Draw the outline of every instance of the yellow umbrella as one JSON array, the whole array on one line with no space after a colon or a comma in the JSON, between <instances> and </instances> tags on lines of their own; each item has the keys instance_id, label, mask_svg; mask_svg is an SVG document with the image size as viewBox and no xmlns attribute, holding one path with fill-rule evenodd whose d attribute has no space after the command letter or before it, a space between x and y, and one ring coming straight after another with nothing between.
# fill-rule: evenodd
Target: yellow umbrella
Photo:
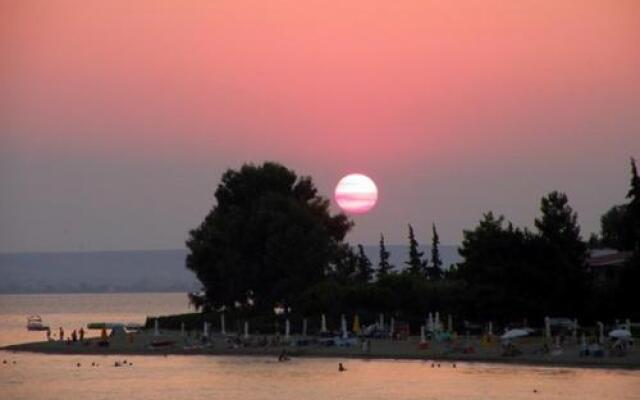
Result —
<instances>
[{"instance_id":1,"label":"yellow umbrella","mask_svg":"<svg viewBox=\"0 0 640 400\"><path fill-rule=\"evenodd\" d=\"M352 331L356 334L360 334L361 331L359 318L357 314L354 317L354 319Z\"/></svg>"}]
</instances>

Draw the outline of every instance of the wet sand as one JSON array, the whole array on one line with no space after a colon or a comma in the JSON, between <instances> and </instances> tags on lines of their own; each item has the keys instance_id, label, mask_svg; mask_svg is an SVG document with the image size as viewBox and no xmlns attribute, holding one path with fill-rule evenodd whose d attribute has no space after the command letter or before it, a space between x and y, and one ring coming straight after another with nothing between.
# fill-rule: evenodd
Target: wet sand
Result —
<instances>
[{"instance_id":1,"label":"wet sand","mask_svg":"<svg viewBox=\"0 0 640 400\"><path fill-rule=\"evenodd\" d=\"M498 341L483 345L478 338L470 338L469 342L464 338L448 343L429 341L427 347L420 346L419 337L414 337L401 341L372 339L370 349L364 351L361 346L341 347L314 344L306 346L279 345L267 346L257 346L258 337L253 337L249 345L242 347L234 347L227 342L227 338L218 335L213 337L209 346L191 345L196 341L188 336L180 336L180 332L163 332L158 337L148 332L135 334L132 342L126 337L111 337L109 347L98 347L98 338L90 338L83 343L77 342L69 344L58 341L28 343L8 346L1 349L7 351L55 354L142 355L167 355L171 354L190 355L243 355L277 357L284 348L290 357L315 357L389 359L414 359L435 362L435 368L438 362L481 362L513 364L580 367L640 369L640 349L632 349L624 356L606 355L600 358L579 356L579 345L572 343L563 344L561 354L537 354L536 350L540 349L544 342L542 338L527 338L519 340L517 344L522 353L521 355L505 357ZM474 353L463 353L460 349L468 344L474 348ZM160 347L152 347L151 343L161 341L174 343Z\"/></svg>"}]
</instances>

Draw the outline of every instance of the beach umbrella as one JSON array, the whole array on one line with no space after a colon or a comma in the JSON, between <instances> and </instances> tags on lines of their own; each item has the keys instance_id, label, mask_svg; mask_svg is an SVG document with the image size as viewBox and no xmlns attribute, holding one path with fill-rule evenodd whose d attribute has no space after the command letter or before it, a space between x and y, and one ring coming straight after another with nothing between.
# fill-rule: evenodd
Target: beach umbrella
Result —
<instances>
[{"instance_id":1,"label":"beach umbrella","mask_svg":"<svg viewBox=\"0 0 640 400\"><path fill-rule=\"evenodd\" d=\"M420 332L421 332L421 336L420 343L426 343L426 342L425 326L421 325Z\"/></svg>"},{"instance_id":2,"label":"beach umbrella","mask_svg":"<svg viewBox=\"0 0 640 400\"><path fill-rule=\"evenodd\" d=\"M344 314L342 314L341 317L341 327L342 337L346 339L348 337L347 326L346 318Z\"/></svg>"},{"instance_id":3,"label":"beach umbrella","mask_svg":"<svg viewBox=\"0 0 640 400\"><path fill-rule=\"evenodd\" d=\"M489 321L488 330L488 334L489 336L493 336L493 328L492 321Z\"/></svg>"},{"instance_id":4,"label":"beach umbrella","mask_svg":"<svg viewBox=\"0 0 640 400\"><path fill-rule=\"evenodd\" d=\"M321 332L327 332L326 318L325 314L322 314L321 317Z\"/></svg>"},{"instance_id":5,"label":"beach umbrella","mask_svg":"<svg viewBox=\"0 0 640 400\"><path fill-rule=\"evenodd\" d=\"M181 322L181 329L180 334L181 336L185 336L185 326L184 322Z\"/></svg>"},{"instance_id":6,"label":"beach umbrella","mask_svg":"<svg viewBox=\"0 0 640 400\"><path fill-rule=\"evenodd\" d=\"M608 336L614 338L619 338L617 339L624 338L629 338L631 337L631 333L629 330L625 329L616 329L609 332Z\"/></svg>"},{"instance_id":7,"label":"beach umbrella","mask_svg":"<svg viewBox=\"0 0 640 400\"><path fill-rule=\"evenodd\" d=\"M529 332L525 330L521 329L513 329L506 332L499 338L502 340L508 340L526 336L530 335L529 334Z\"/></svg>"},{"instance_id":8,"label":"beach umbrella","mask_svg":"<svg viewBox=\"0 0 640 400\"><path fill-rule=\"evenodd\" d=\"M225 325L225 317L224 313L221 313L220 316L220 322L221 330L221 334L224 335L226 334Z\"/></svg>"},{"instance_id":9,"label":"beach umbrella","mask_svg":"<svg viewBox=\"0 0 640 400\"><path fill-rule=\"evenodd\" d=\"M551 338L551 332L550 319L548 316L544 318L545 328L545 336L547 339Z\"/></svg>"},{"instance_id":10,"label":"beach umbrella","mask_svg":"<svg viewBox=\"0 0 640 400\"><path fill-rule=\"evenodd\" d=\"M598 321L597 323L599 327L599 334L598 343L602 344L604 341L604 326L602 322Z\"/></svg>"},{"instance_id":11,"label":"beach umbrella","mask_svg":"<svg viewBox=\"0 0 640 400\"><path fill-rule=\"evenodd\" d=\"M433 315L430 311L428 314L427 329L429 332L433 332L435 329L433 317Z\"/></svg>"},{"instance_id":12,"label":"beach umbrella","mask_svg":"<svg viewBox=\"0 0 640 400\"><path fill-rule=\"evenodd\" d=\"M305 337L307 336L307 320L305 317L303 320L302 332L302 336Z\"/></svg>"},{"instance_id":13,"label":"beach umbrella","mask_svg":"<svg viewBox=\"0 0 640 400\"><path fill-rule=\"evenodd\" d=\"M155 318L154 323L154 336L158 336L159 334L159 322L158 318Z\"/></svg>"},{"instance_id":14,"label":"beach umbrella","mask_svg":"<svg viewBox=\"0 0 640 400\"><path fill-rule=\"evenodd\" d=\"M453 332L453 319L451 314L449 314L448 317L447 325L448 329L446 329L450 332Z\"/></svg>"},{"instance_id":15,"label":"beach umbrella","mask_svg":"<svg viewBox=\"0 0 640 400\"><path fill-rule=\"evenodd\" d=\"M358 335L361 331L360 321L359 320L359 316L356 314L354 317L354 319L352 329L353 332Z\"/></svg>"},{"instance_id":16,"label":"beach umbrella","mask_svg":"<svg viewBox=\"0 0 640 400\"><path fill-rule=\"evenodd\" d=\"M248 321L245 321L244 324L244 338L249 338L249 325Z\"/></svg>"},{"instance_id":17,"label":"beach umbrella","mask_svg":"<svg viewBox=\"0 0 640 400\"><path fill-rule=\"evenodd\" d=\"M380 313L379 318L379 328L380 330L384 330L384 314Z\"/></svg>"},{"instance_id":18,"label":"beach umbrella","mask_svg":"<svg viewBox=\"0 0 640 400\"><path fill-rule=\"evenodd\" d=\"M286 319L285 324L285 339L289 339L290 335L290 323L289 319Z\"/></svg>"}]
</instances>

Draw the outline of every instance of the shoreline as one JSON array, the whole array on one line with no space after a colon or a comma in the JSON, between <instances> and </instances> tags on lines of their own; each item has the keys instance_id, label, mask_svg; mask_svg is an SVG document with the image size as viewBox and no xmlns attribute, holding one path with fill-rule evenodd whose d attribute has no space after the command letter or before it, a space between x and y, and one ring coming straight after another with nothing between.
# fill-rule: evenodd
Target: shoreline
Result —
<instances>
[{"instance_id":1,"label":"shoreline","mask_svg":"<svg viewBox=\"0 0 640 400\"><path fill-rule=\"evenodd\" d=\"M563 368L616 369L632 371L640 370L640 352L634 348L626 357L604 357L600 358L582 357L570 353L571 349L567 349L567 354L558 356L531 354L525 354L513 357L504 357L494 349L484 349L472 354L451 353L447 354L439 352L440 348L434 343L429 350L421 350L417 348L417 342L413 340L403 342L387 340L372 340L372 350L364 353L359 347L336 347L314 346L297 347L287 346L228 348L223 339L219 338L212 341L214 346L194 349L187 349L177 346L161 348L148 348L151 335L143 335L137 343L131 344L124 341L113 341L109 348L98 347L96 338L88 339L85 344L76 343L71 345L61 342L36 342L17 344L0 347L0 351L15 353L30 353L56 355L96 355L109 356L113 355L164 356L172 355L191 356L205 356L276 357L285 349L288 355L295 358L322 358L376 360L411 360L427 362L474 363L499 364L513 366Z\"/></svg>"}]
</instances>

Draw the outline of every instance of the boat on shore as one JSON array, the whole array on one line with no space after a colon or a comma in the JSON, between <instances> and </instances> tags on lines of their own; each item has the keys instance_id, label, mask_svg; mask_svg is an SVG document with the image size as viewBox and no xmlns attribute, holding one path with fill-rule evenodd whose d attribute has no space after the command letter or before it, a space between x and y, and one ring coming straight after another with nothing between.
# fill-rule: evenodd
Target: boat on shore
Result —
<instances>
[{"instance_id":1,"label":"boat on shore","mask_svg":"<svg viewBox=\"0 0 640 400\"><path fill-rule=\"evenodd\" d=\"M32 331L45 331L51 329L46 325L42 322L42 318L38 315L32 315L27 318L27 330Z\"/></svg>"}]
</instances>

